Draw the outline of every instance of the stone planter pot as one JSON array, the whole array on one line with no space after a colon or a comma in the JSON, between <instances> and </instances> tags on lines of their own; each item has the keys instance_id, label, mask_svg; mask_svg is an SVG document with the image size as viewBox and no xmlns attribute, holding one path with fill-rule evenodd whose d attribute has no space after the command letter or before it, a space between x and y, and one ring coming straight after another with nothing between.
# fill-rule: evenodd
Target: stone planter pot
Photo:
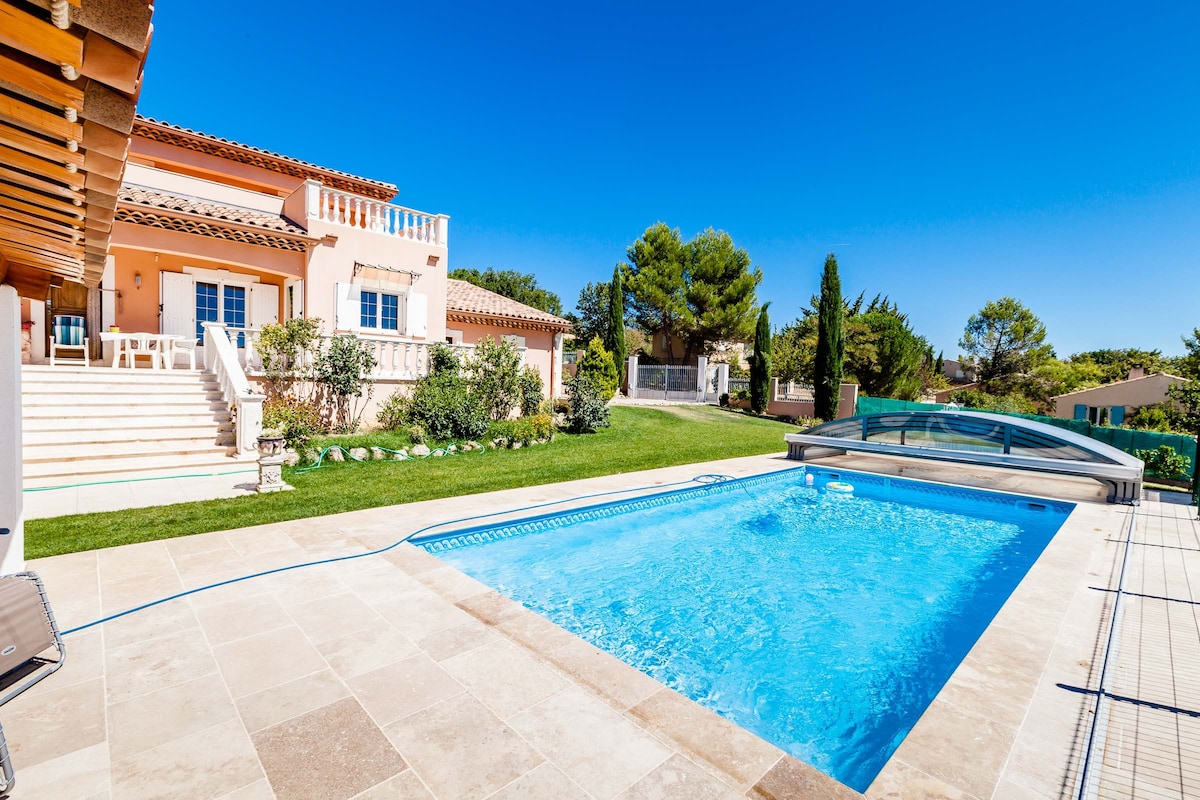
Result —
<instances>
[{"instance_id":1,"label":"stone planter pot","mask_svg":"<svg viewBox=\"0 0 1200 800\"><path fill-rule=\"evenodd\" d=\"M260 455L266 457L282 455L285 447L286 439L281 436L259 436L257 439L257 448Z\"/></svg>"}]
</instances>

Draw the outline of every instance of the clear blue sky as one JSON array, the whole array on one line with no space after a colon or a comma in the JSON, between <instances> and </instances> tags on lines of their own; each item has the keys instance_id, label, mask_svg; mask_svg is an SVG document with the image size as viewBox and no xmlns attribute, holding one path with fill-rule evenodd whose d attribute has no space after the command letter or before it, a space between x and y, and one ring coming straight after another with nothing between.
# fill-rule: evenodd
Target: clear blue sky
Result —
<instances>
[{"instance_id":1,"label":"clear blue sky","mask_svg":"<svg viewBox=\"0 0 1200 800\"><path fill-rule=\"evenodd\" d=\"M777 326L795 317L817 287L825 252L837 252L846 294L886 292L910 315L915 328L952 357L967 317L991 298L1014 294L1043 318L1059 355L1092 348L1133 346L1181 353L1180 335L1200 324L1200 214L1200 8L1197 4L1029 3L720 3L406 4L194 0L158 4L141 113L398 185L402 204L451 215L451 267L508 268L534 273L571 308L583 283L607 278L629 244L658 219L692 235L708 226L726 230L766 273L761 291Z\"/></svg>"}]
</instances>

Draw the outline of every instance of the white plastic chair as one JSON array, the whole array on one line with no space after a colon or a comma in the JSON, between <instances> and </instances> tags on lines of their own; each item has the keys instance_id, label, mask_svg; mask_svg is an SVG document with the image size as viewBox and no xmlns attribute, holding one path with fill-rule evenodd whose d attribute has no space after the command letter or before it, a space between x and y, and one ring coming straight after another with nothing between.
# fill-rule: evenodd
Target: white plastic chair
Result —
<instances>
[{"instance_id":1,"label":"white plastic chair","mask_svg":"<svg viewBox=\"0 0 1200 800\"><path fill-rule=\"evenodd\" d=\"M124 352L129 368L135 368L137 357L143 357L151 359L151 367L156 369L160 355L157 350L151 347L150 335L145 333L132 334L127 341L127 346Z\"/></svg>"},{"instance_id":2,"label":"white plastic chair","mask_svg":"<svg viewBox=\"0 0 1200 800\"><path fill-rule=\"evenodd\" d=\"M198 339L185 339L175 340L170 344L167 355L164 360L168 366L174 367L181 355L187 358L189 370L196 370L196 348L198 345Z\"/></svg>"}]
</instances>

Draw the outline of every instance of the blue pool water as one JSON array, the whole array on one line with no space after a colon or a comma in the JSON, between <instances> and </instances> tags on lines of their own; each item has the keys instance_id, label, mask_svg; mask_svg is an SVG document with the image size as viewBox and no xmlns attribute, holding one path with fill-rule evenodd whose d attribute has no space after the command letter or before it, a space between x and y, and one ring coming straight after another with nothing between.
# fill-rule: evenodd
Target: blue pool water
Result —
<instances>
[{"instance_id":1,"label":"blue pool water","mask_svg":"<svg viewBox=\"0 0 1200 800\"><path fill-rule=\"evenodd\" d=\"M676 690L858 790L865 790L1063 522L1072 505L808 466L760 477L440 537L421 542L432 553ZM831 479L852 483L853 495L838 495L824 488Z\"/></svg>"}]
</instances>

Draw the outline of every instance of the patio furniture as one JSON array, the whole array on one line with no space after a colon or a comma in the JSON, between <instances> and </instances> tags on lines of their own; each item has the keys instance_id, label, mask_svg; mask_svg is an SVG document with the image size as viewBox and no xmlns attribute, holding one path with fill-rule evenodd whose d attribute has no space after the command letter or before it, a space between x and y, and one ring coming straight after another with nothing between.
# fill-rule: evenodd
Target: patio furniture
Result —
<instances>
[{"instance_id":1,"label":"patio furniture","mask_svg":"<svg viewBox=\"0 0 1200 800\"><path fill-rule=\"evenodd\" d=\"M169 369L173 366L172 346L174 342L185 339L184 337L171 334L161 334L141 332L125 332L111 331L100 333L101 341L114 342L114 352L111 366L115 368L120 367L123 359L128 368L134 368L138 357L150 358L152 368L157 369L161 364Z\"/></svg>"},{"instance_id":2,"label":"patio furniture","mask_svg":"<svg viewBox=\"0 0 1200 800\"><path fill-rule=\"evenodd\" d=\"M50 365L55 367L58 350L76 350L80 351L84 367L89 367L90 363L88 355L88 339L86 335L86 322L84 317L69 315L57 315L52 318L52 327L50 345Z\"/></svg>"},{"instance_id":3,"label":"patio furniture","mask_svg":"<svg viewBox=\"0 0 1200 800\"><path fill-rule=\"evenodd\" d=\"M59 669L65 661L65 648L41 580L35 572L24 572L0 577L0 708ZM0 725L0 798L8 797L15 783L15 775L3 731Z\"/></svg>"},{"instance_id":4,"label":"patio furniture","mask_svg":"<svg viewBox=\"0 0 1200 800\"><path fill-rule=\"evenodd\" d=\"M168 343L168 347L164 357L164 362L169 368L173 368L181 356L187 359L190 370L196 370L196 349L198 345L198 339L179 338Z\"/></svg>"}]
</instances>

